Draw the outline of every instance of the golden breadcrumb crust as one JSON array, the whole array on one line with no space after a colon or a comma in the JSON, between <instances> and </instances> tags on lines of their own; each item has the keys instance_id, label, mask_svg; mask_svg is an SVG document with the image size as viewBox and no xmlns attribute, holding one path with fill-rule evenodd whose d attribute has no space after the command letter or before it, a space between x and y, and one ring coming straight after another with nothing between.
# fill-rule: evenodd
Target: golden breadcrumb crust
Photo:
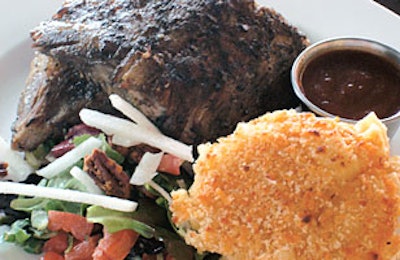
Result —
<instances>
[{"instance_id":1,"label":"golden breadcrumb crust","mask_svg":"<svg viewBox=\"0 0 400 260\"><path fill-rule=\"evenodd\" d=\"M215 144L206 144L199 147L199 157L194 166L195 180L190 190L179 190L172 193L173 199L171 206L174 222L185 231L185 241L201 251L217 252L229 259L390 259L400 250L399 219L399 186L400 160L396 157L390 157L388 140L385 127L372 113L355 125L340 122L336 119L318 118L310 113L298 113L292 109L267 114L247 123L240 123L233 134L219 139Z\"/></svg>"}]
</instances>

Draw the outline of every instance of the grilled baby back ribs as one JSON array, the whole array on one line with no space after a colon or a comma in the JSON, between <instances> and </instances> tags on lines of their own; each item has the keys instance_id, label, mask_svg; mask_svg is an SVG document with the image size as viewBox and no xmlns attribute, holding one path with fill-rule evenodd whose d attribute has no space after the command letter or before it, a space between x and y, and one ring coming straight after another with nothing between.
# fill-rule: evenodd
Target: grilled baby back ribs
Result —
<instances>
[{"instance_id":1,"label":"grilled baby back ribs","mask_svg":"<svg viewBox=\"0 0 400 260\"><path fill-rule=\"evenodd\" d=\"M31 70L27 82L27 86L21 94L20 101L18 108L18 118L14 125L13 145L17 148L30 150L33 149L48 138L55 138L63 136L65 126L74 125L80 122L77 115L82 108L89 107L105 111L112 112L113 110L106 94L101 87L85 78L83 74L71 67L61 65L52 57L37 53L31 64Z\"/></svg>"},{"instance_id":2,"label":"grilled baby back ribs","mask_svg":"<svg viewBox=\"0 0 400 260\"><path fill-rule=\"evenodd\" d=\"M115 92L137 107L158 126L163 133L187 143L200 143L230 133L238 121L248 120L268 111L296 106L298 102L290 87L289 72L293 60L306 45L306 40L278 14L269 9L256 7L254 1L224 0L190 0L90 1L66 1L61 9L51 20L44 22L32 31L34 46L39 52L55 60L65 68L72 68L88 81L101 88L105 96ZM52 134L51 129L44 131L32 142L26 142L27 135L21 134L29 129L21 113L14 127L14 146L23 149L32 149ZM64 106L57 100L51 100L55 104L52 109ZM52 115L44 120L50 123L57 113L52 110ZM72 110L68 118L77 118L77 112ZM32 106L21 99L22 106ZM54 88L65 88L60 84L54 84Z\"/></svg>"}]
</instances>

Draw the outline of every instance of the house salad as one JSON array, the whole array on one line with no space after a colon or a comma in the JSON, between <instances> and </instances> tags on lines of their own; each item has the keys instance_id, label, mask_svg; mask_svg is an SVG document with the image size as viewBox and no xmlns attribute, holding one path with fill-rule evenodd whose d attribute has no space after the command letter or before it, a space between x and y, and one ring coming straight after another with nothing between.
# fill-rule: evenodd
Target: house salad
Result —
<instances>
[{"instance_id":1,"label":"house salad","mask_svg":"<svg viewBox=\"0 0 400 260\"><path fill-rule=\"evenodd\" d=\"M212 254L198 254L194 248L185 244L178 231L170 221L169 203L171 199L169 194L172 190L189 187L194 179L190 163L193 162L192 147L163 135L149 120L136 109L117 95L111 95L110 99L113 106L125 115L124 119L83 108L80 113L82 124L72 127L61 142L45 142L34 151L25 153L23 158L3 140L0 148L2 181L0 187L2 205L1 224L10 226L2 236L2 240L16 244L27 252L40 255L41 259L176 259L210 259L219 257Z\"/></svg>"}]
</instances>

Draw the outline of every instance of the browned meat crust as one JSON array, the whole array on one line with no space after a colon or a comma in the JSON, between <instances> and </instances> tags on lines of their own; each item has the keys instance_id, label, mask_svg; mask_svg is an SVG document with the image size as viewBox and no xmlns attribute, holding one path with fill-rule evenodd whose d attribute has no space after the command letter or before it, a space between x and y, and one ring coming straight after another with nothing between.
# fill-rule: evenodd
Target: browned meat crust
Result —
<instances>
[{"instance_id":1,"label":"browned meat crust","mask_svg":"<svg viewBox=\"0 0 400 260\"><path fill-rule=\"evenodd\" d=\"M13 145L15 149L25 149L29 150L34 148L49 138L64 136L64 127L80 123L79 118L76 116L83 107L101 108L104 111L112 111L111 106L106 95L98 85L86 79L84 75L77 70L70 67L64 67L56 60L48 56L37 53L31 65L31 71L27 83L26 89L22 92L18 109L18 117L14 125Z\"/></svg>"},{"instance_id":2,"label":"browned meat crust","mask_svg":"<svg viewBox=\"0 0 400 260\"><path fill-rule=\"evenodd\" d=\"M288 74L293 60L306 44L305 38L292 27L286 24L282 17L269 9L258 9L253 1L173 0L103 1L66 1L63 7L53 18L34 29L32 35L36 49L55 60L64 68L72 68L88 82L100 87L106 94L117 93L136 106L158 125L163 133L188 143L198 143L230 133L237 122L253 118L267 111L296 106L297 100L291 89ZM24 140L27 123L21 114L15 128L14 146L31 150L38 142L30 143ZM51 129L40 130L42 139L51 135ZM51 83L53 91L61 91L63 85ZM59 115L55 112L47 116L46 123ZM67 115L75 120L77 116L74 111ZM66 105L55 97L51 102ZM22 106L30 106L21 100ZM48 99L37 93L40 98Z\"/></svg>"}]
</instances>

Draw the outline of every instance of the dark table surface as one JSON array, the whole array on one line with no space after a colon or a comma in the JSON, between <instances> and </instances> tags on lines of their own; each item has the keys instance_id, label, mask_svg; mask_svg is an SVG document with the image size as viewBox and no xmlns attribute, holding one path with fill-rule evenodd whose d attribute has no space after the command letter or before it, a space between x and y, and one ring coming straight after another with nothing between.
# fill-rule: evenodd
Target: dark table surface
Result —
<instances>
[{"instance_id":1,"label":"dark table surface","mask_svg":"<svg viewBox=\"0 0 400 260\"><path fill-rule=\"evenodd\" d=\"M400 0L377 0L375 1L385 6L398 14L400 14Z\"/></svg>"}]
</instances>

